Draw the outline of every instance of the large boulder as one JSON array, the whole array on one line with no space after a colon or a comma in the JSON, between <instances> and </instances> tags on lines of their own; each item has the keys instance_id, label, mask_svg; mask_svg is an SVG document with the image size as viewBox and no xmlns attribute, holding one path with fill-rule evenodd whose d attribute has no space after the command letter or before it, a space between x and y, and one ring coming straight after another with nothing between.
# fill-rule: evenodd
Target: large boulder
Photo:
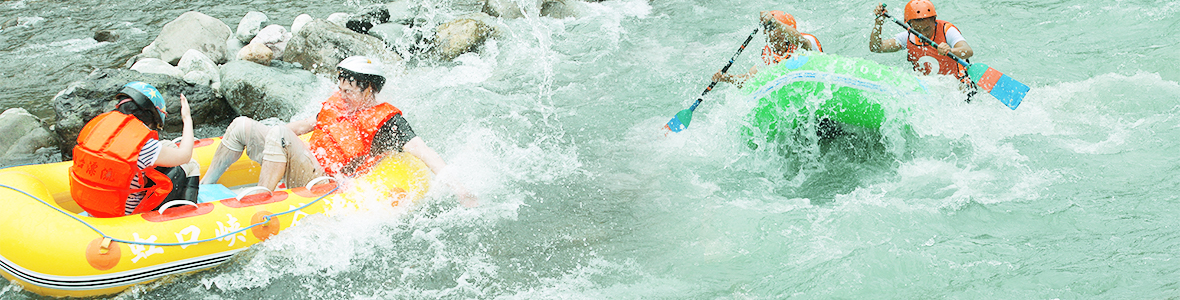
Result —
<instances>
[{"instance_id":1,"label":"large boulder","mask_svg":"<svg viewBox=\"0 0 1180 300\"><path fill-rule=\"evenodd\" d=\"M176 64L188 49L196 49L206 54L216 63L223 63L227 60L226 51L226 41L233 34L228 26L220 20L198 12L192 11L183 14L174 20L164 25L160 33L154 41L142 50L140 57L158 58L171 64Z\"/></svg>"},{"instance_id":2,"label":"large boulder","mask_svg":"<svg viewBox=\"0 0 1180 300\"><path fill-rule=\"evenodd\" d=\"M437 45L434 50L434 54L441 60L450 60L466 52L473 52L486 41L486 39L496 34L496 28L480 20L477 16L483 14L474 14L474 15L458 19L439 25L436 30L435 41Z\"/></svg>"},{"instance_id":3,"label":"large boulder","mask_svg":"<svg viewBox=\"0 0 1180 300\"><path fill-rule=\"evenodd\" d=\"M246 61L239 61L229 62L221 67L221 75L223 91L227 102L238 114L260 120L274 117L286 120L306 106L315 89L321 85L319 78L310 72L297 68L269 67Z\"/></svg>"},{"instance_id":4,"label":"large boulder","mask_svg":"<svg viewBox=\"0 0 1180 300\"><path fill-rule=\"evenodd\" d=\"M249 43L259 32L263 24L269 21L267 16L260 12L254 11L250 11L242 18L238 25L234 36L242 43Z\"/></svg>"},{"instance_id":5,"label":"large boulder","mask_svg":"<svg viewBox=\"0 0 1180 300\"><path fill-rule=\"evenodd\" d=\"M219 69L215 63L209 58L198 50L191 49L184 54L176 67L184 73L183 78L186 82L199 85L209 85L215 92L220 90L220 86Z\"/></svg>"},{"instance_id":6,"label":"large boulder","mask_svg":"<svg viewBox=\"0 0 1180 300\"><path fill-rule=\"evenodd\" d=\"M381 40L372 36L360 34L339 25L323 20L313 20L302 27L300 31L294 35L288 43L282 57L282 61L301 64L304 69L320 74L334 74L338 63L345 58L356 55L362 55L377 59L384 63L389 64L401 60L397 54L387 49Z\"/></svg>"},{"instance_id":7,"label":"large boulder","mask_svg":"<svg viewBox=\"0 0 1180 300\"><path fill-rule=\"evenodd\" d=\"M40 119L30 114L24 108L11 108L0 114L0 131L6 134L0 134L0 164L7 165L12 161L31 156L39 149L57 147L57 137L49 133Z\"/></svg>"},{"instance_id":8,"label":"large boulder","mask_svg":"<svg viewBox=\"0 0 1180 300\"><path fill-rule=\"evenodd\" d=\"M219 98L209 86L191 84L179 78L157 74L146 74L124 69L96 69L83 79L72 83L53 98L52 103L56 117L55 132L60 139L60 149L72 149L76 142L76 138L84 124L99 114L114 110L116 103L114 97L122 88L126 84L133 81L141 81L153 85L162 93L167 104L165 124L163 135L172 136L178 135L182 128L179 95L184 94L189 101L191 114L195 125L222 123L237 116L223 98ZM62 156L68 159L73 153L62 150Z\"/></svg>"}]
</instances>

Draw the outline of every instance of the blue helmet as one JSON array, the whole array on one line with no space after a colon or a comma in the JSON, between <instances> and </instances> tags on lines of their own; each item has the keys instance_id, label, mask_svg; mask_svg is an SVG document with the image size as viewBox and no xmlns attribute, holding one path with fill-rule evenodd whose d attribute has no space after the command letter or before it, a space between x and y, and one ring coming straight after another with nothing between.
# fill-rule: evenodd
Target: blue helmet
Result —
<instances>
[{"instance_id":1,"label":"blue helmet","mask_svg":"<svg viewBox=\"0 0 1180 300\"><path fill-rule=\"evenodd\" d=\"M136 103L142 107L146 107L149 102L155 107L157 112L158 112L160 124L162 124L166 115L166 103L161 93L156 88L149 84L137 81L126 84L116 97L123 95L125 95L133 99Z\"/></svg>"}]
</instances>

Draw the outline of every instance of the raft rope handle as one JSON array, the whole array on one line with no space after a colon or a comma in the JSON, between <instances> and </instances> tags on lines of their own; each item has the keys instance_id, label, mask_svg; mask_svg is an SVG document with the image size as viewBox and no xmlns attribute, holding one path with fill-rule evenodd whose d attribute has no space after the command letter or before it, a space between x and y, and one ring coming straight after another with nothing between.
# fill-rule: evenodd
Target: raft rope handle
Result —
<instances>
[{"instance_id":1,"label":"raft rope handle","mask_svg":"<svg viewBox=\"0 0 1180 300\"><path fill-rule=\"evenodd\" d=\"M7 188L21 193L36 200L49 207L65 215L70 217L88 227L92 230L101 235L104 239L104 243L108 242L107 240L121 243L150 246L180 246L189 245L218 240L238 234L254 227L268 223L272 217L292 213L304 209L317 202L339 189L338 185L328 192L314 200L300 207L289 210L284 212L266 215L260 223L256 223L241 229L211 238L187 242L169 243L161 243L132 241L114 238L107 235L92 225L74 215L54 206L39 198L24 191L1 183L0 187Z\"/></svg>"},{"instance_id":2,"label":"raft rope handle","mask_svg":"<svg viewBox=\"0 0 1180 300\"><path fill-rule=\"evenodd\" d=\"M161 206L158 210L162 215L166 209L179 206L181 205L185 205L198 206L198 204L192 201L180 199L176 200L173 200L166 203Z\"/></svg>"}]
</instances>

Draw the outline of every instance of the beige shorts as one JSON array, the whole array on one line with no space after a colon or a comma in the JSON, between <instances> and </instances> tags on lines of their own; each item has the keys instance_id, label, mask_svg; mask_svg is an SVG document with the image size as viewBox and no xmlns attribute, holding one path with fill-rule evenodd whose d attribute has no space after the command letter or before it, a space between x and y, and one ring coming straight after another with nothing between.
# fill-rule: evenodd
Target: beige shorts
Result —
<instances>
[{"instance_id":1,"label":"beige shorts","mask_svg":"<svg viewBox=\"0 0 1180 300\"><path fill-rule=\"evenodd\" d=\"M221 144L229 150L243 152L252 160L256 162L277 162L286 164L285 178L288 186L301 186L324 173L317 161L309 150L309 146L295 134L292 130L285 126L268 126L247 117L238 117L227 129Z\"/></svg>"}]
</instances>

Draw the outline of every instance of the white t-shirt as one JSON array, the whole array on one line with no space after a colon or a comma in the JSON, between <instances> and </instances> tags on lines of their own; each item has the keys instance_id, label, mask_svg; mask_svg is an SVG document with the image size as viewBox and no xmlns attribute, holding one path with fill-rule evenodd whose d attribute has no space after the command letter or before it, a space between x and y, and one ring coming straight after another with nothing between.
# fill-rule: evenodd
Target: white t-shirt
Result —
<instances>
[{"instance_id":1,"label":"white t-shirt","mask_svg":"<svg viewBox=\"0 0 1180 300\"><path fill-rule=\"evenodd\" d=\"M137 163L137 167L141 170L153 167L159 156L160 150L162 145L160 141L155 139L149 139L144 145L139 154ZM131 214L146 195L146 191L141 191L129 195L125 204L125 214ZM132 189L137 189L142 188L142 179L138 175L133 177L129 187Z\"/></svg>"},{"instance_id":2,"label":"white t-shirt","mask_svg":"<svg viewBox=\"0 0 1180 300\"><path fill-rule=\"evenodd\" d=\"M952 26L948 26L946 30L946 40L947 44L953 47L960 41L966 41L960 32L956 27ZM895 38L901 45L908 47L907 42L910 38L910 31L905 31L896 35ZM922 44L919 40L918 44Z\"/></svg>"}]
</instances>

